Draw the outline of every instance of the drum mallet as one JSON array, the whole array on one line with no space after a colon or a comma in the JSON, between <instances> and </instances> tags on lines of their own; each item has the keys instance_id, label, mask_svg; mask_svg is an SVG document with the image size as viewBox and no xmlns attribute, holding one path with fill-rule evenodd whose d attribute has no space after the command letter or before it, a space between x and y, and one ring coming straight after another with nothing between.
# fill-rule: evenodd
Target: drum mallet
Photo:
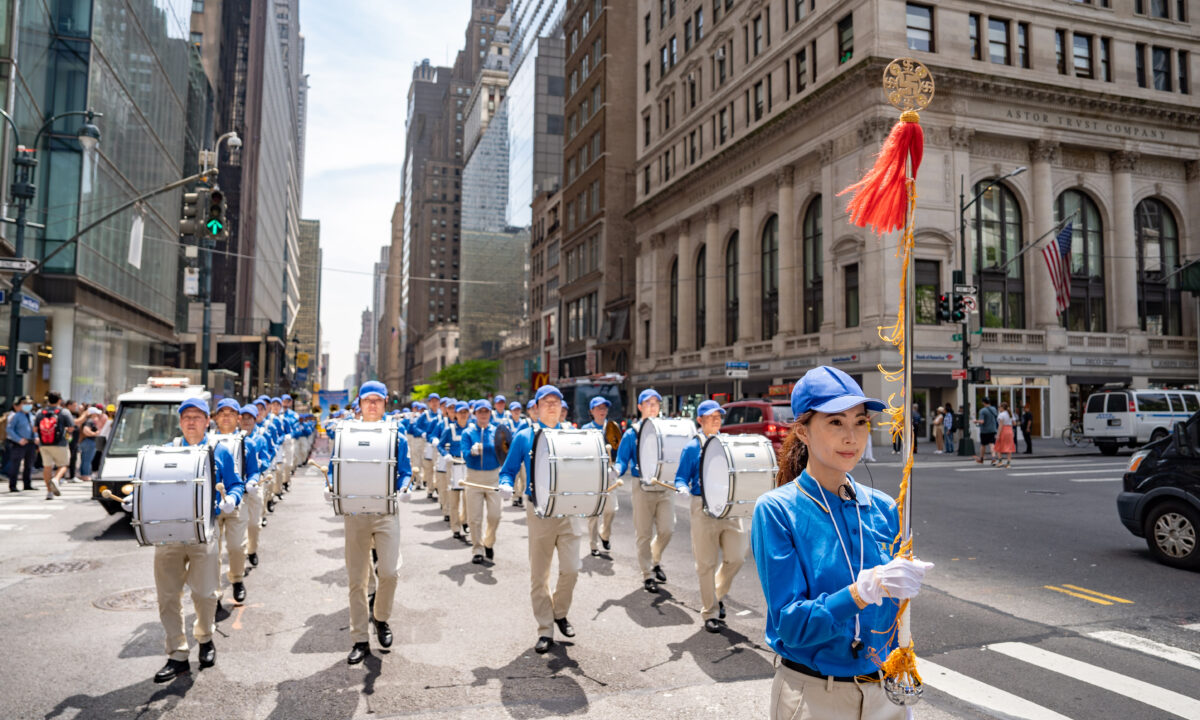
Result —
<instances>
[{"instance_id":1,"label":"drum mallet","mask_svg":"<svg viewBox=\"0 0 1200 720\"><path fill-rule=\"evenodd\" d=\"M613 484L606 488L604 492L607 493L614 491L617 487L623 486L623 480L618 478Z\"/></svg>"},{"instance_id":2,"label":"drum mallet","mask_svg":"<svg viewBox=\"0 0 1200 720\"><path fill-rule=\"evenodd\" d=\"M223 483L216 483L215 488L221 496L222 500L224 500L226 496L226 492L225 487Z\"/></svg>"},{"instance_id":3,"label":"drum mallet","mask_svg":"<svg viewBox=\"0 0 1200 720\"><path fill-rule=\"evenodd\" d=\"M328 483L328 474L327 470L315 462L310 460L306 464L314 467L321 471L325 478Z\"/></svg>"},{"instance_id":4,"label":"drum mallet","mask_svg":"<svg viewBox=\"0 0 1200 720\"><path fill-rule=\"evenodd\" d=\"M657 478L652 478L651 483L661 486L672 491L676 491L677 489L674 485L661 481Z\"/></svg>"},{"instance_id":5,"label":"drum mallet","mask_svg":"<svg viewBox=\"0 0 1200 720\"><path fill-rule=\"evenodd\" d=\"M116 495L109 490L107 488L100 492L102 497L109 500L119 502L124 502L124 500L128 498L128 496L124 497Z\"/></svg>"},{"instance_id":6,"label":"drum mallet","mask_svg":"<svg viewBox=\"0 0 1200 720\"><path fill-rule=\"evenodd\" d=\"M464 480L459 483L464 486L469 487L485 490L498 491L500 488L471 482Z\"/></svg>"}]
</instances>

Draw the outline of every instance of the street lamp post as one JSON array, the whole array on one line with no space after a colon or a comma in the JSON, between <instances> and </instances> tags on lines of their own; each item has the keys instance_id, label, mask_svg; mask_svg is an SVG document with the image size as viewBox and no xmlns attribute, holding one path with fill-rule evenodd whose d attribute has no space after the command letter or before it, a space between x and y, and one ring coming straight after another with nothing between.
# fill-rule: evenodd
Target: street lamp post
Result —
<instances>
[{"instance_id":1,"label":"street lamp post","mask_svg":"<svg viewBox=\"0 0 1200 720\"><path fill-rule=\"evenodd\" d=\"M201 243L204 253L201 270L203 277L202 283L204 291L201 350L202 355L201 368L201 385L208 387L210 364L211 330L211 292L212 254L216 243L209 232L201 232ZM240 148L242 143L235 130L219 136L211 155L204 153L203 160L204 169L209 169L210 161L212 167L217 167L222 142L227 141L230 149Z\"/></svg>"},{"instance_id":2,"label":"street lamp post","mask_svg":"<svg viewBox=\"0 0 1200 720\"><path fill-rule=\"evenodd\" d=\"M44 133L59 119L72 116L84 116L86 120L77 131L76 135L84 152L94 151L101 133L92 120L103 115L92 110L66 112L52 117L39 128L32 146L28 147L21 144L16 123L8 113L0 108L0 114L12 129L16 146L13 159L15 173L10 192L17 201L17 211L14 253L16 258L23 258L25 250L24 243L27 220L27 206L37 196L34 175L38 162L36 153ZM6 363L5 386L6 400L10 405L16 395L17 367L20 329L21 291L26 276L23 272L15 272L12 278L9 301L10 311L10 327Z\"/></svg>"},{"instance_id":3,"label":"street lamp post","mask_svg":"<svg viewBox=\"0 0 1200 720\"><path fill-rule=\"evenodd\" d=\"M1019 166L1007 174L993 180L973 197L970 202L965 202L965 176L960 176L960 268L957 274L963 284L967 284L966 267L966 211L994 186L1027 170L1026 166ZM960 411L962 419L963 435L958 447L958 456L971 456L976 452L968 429L971 418L969 396L969 379L965 377L961 381L961 404ZM963 317L961 334L962 342L962 368L964 373L969 372L969 330L970 324L968 315ZM981 277L979 253L975 256L974 280L978 281ZM979 310L982 312L982 302Z\"/></svg>"}]
</instances>

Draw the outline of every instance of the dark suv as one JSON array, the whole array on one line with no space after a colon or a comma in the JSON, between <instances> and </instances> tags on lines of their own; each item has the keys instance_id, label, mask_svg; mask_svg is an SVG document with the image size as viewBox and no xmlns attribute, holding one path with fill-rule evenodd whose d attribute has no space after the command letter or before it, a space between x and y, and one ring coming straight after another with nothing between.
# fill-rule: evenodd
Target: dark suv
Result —
<instances>
[{"instance_id":1,"label":"dark suv","mask_svg":"<svg viewBox=\"0 0 1200 720\"><path fill-rule=\"evenodd\" d=\"M1134 454L1123 477L1123 491L1118 495L1117 504L1121 521L1134 536L1145 538L1151 554L1163 564L1186 569L1200 569L1200 549L1197 545L1200 533L1200 412L1185 422L1176 423L1171 434L1148 444Z\"/></svg>"},{"instance_id":2,"label":"dark suv","mask_svg":"<svg viewBox=\"0 0 1200 720\"><path fill-rule=\"evenodd\" d=\"M724 404L723 409L727 412L720 432L728 434L758 434L770 438L777 455L794 418L789 401L744 400Z\"/></svg>"}]
</instances>

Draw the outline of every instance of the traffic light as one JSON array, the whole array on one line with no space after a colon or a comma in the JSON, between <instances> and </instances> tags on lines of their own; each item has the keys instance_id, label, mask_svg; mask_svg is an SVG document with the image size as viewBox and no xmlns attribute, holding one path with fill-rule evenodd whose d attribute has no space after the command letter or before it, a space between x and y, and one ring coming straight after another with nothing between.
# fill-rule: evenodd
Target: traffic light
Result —
<instances>
[{"instance_id":1,"label":"traffic light","mask_svg":"<svg viewBox=\"0 0 1200 720\"><path fill-rule=\"evenodd\" d=\"M182 216L179 227L180 236L199 235L202 227L202 221L199 216L202 207L207 207L209 189L204 187L197 187L194 191L183 193L183 203Z\"/></svg>"},{"instance_id":2,"label":"traffic light","mask_svg":"<svg viewBox=\"0 0 1200 720\"><path fill-rule=\"evenodd\" d=\"M951 319L952 295L943 294L939 298L937 313L937 318L939 322L949 322Z\"/></svg>"},{"instance_id":3,"label":"traffic light","mask_svg":"<svg viewBox=\"0 0 1200 720\"><path fill-rule=\"evenodd\" d=\"M204 222L204 234L208 237L215 240L224 240L228 238L228 231L226 217L226 211L227 205L224 193L218 188L213 188L208 192L206 205L207 211Z\"/></svg>"},{"instance_id":4,"label":"traffic light","mask_svg":"<svg viewBox=\"0 0 1200 720\"><path fill-rule=\"evenodd\" d=\"M990 383L990 369L986 367L972 367L968 369L968 382L975 384L986 384Z\"/></svg>"},{"instance_id":5,"label":"traffic light","mask_svg":"<svg viewBox=\"0 0 1200 720\"><path fill-rule=\"evenodd\" d=\"M962 322L967 318L966 300L964 295L958 295L954 297L954 303L953 310L951 313L951 320L954 322Z\"/></svg>"}]
</instances>

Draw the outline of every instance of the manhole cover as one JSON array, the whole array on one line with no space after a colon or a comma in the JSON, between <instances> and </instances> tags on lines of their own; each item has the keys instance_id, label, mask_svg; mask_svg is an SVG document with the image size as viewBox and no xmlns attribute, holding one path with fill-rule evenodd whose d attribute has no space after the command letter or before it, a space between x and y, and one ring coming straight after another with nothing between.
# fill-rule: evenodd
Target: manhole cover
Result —
<instances>
[{"instance_id":1,"label":"manhole cover","mask_svg":"<svg viewBox=\"0 0 1200 720\"><path fill-rule=\"evenodd\" d=\"M122 591L96 600L92 603L99 609L114 611L130 611L149 610L157 608L156 590L152 587Z\"/></svg>"},{"instance_id":2,"label":"manhole cover","mask_svg":"<svg viewBox=\"0 0 1200 720\"><path fill-rule=\"evenodd\" d=\"M1038 490L1025 490L1026 494L1052 495L1062 495L1062 493L1058 491Z\"/></svg>"},{"instance_id":3,"label":"manhole cover","mask_svg":"<svg viewBox=\"0 0 1200 720\"><path fill-rule=\"evenodd\" d=\"M47 576L82 572L99 567L100 563L96 561L84 560L49 563L22 568L19 572L35 576Z\"/></svg>"}]
</instances>

